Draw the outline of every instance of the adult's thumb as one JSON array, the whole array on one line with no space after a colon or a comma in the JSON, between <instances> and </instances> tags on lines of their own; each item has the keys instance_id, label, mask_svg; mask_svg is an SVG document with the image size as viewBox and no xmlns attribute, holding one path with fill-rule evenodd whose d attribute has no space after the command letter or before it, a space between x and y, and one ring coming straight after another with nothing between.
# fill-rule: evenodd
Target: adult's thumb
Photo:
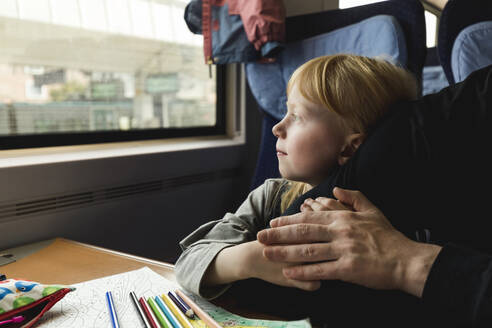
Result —
<instances>
[{"instance_id":1,"label":"adult's thumb","mask_svg":"<svg viewBox=\"0 0 492 328\"><path fill-rule=\"evenodd\" d=\"M360 191L344 189L336 186L333 190L333 194L338 200L347 205L353 208L356 212L360 212L368 210L375 207Z\"/></svg>"}]
</instances>

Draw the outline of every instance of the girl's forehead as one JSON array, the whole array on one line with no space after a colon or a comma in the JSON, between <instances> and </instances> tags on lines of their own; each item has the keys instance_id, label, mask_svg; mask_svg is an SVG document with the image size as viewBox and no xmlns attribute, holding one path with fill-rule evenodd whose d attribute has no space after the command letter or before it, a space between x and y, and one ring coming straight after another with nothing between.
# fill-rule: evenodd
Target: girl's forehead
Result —
<instances>
[{"instance_id":1,"label":"girl's forehead","mask_svg":"<svg viewBox=\"0 0 492 328\"><path fill-rule=\"evenodd\" d=\"M330 111L322 105L314 102L310 100L305 97L297 90L290 94L287 98L286 104L289 110L296 110L301 111L301 110L314 113L321 114L325 113Z\"/></svg>"}]
</instances>

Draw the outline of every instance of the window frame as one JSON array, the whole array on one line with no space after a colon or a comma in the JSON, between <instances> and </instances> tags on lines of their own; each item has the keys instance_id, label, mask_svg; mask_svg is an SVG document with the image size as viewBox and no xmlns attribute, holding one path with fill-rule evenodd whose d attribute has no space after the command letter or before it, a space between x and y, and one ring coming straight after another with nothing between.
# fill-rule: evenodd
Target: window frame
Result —
<instances>
[{"instance_id":1,"label":"window frame","mask_svg":"<svg viewBox=\"0 0 492 328\"><path fill-rule=\"evenodd\" d=\"M7 150L31 148L83 145L90 144L95 144L115 142L136 141L203 136L224 135L226 132L226 92L225 88L226 84L226 65L216 65L216 124L213 126L209 126L182 128L158 128L146 129L101 131L46 133L15 135L0 135L0 150Z\"/></svg>"}]
</instances>

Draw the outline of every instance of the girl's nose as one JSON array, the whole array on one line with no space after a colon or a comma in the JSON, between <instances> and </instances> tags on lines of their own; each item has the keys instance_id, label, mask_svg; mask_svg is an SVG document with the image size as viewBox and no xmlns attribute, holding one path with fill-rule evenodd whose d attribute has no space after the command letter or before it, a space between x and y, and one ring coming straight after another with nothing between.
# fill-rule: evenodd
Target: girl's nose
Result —
<instances>
[{"instance_id":1,"label":"girl's nose","mask_svg":"<svg viewBox=\"0 0 492 328\"><path fill-rule=\"evenodd\" d=\"M282 121L279 122L272 127L272 132L275 137L279 138L282 132L282 126L281 128Z\"/></svg>"}]
</instances>

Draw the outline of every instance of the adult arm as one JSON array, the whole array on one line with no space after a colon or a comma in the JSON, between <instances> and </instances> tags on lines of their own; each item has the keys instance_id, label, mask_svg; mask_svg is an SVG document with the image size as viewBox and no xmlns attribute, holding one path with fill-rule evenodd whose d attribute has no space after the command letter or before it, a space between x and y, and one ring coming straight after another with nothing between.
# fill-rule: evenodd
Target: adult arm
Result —
<instances>
[{"instance_id":1,"label":"adult arm","mask_svg":"<svg viewBox=\"0 0 492 328\"><path fill-rule=\"evenodd\" d=\"M442 313L450 317L450 321L469 327L492 327L492 257L487 254L453 244L446 244L435 261L428 276L422 295L423 304L432 311Z\"/></svg>"},{"instance_id":2,"label":"adult arm","mask_svg":"<svg viewBox=\"0 0 492 328\"><path fill-rule=\"evenodd\" d=\"M310 211L276 219L271 222L272 229L263 231L258 234L258 239L268 245L263 252L268 259L294 262L300 265L283 270L285 275L294 279L338 279L376 289L398 289L421 298L429 314L446 316L448 321L461 325L477 327L490 327L492 320L492 256L448 243L443 247L435 245L415 242L407 238L393 228L383 214L360 193L335 188L334 195L355 211L340 210L330 211ZM287 246L280 246L276 243L291 243Z\"/></svg>"},{"instance_id":3,"label":"adult arm","mask_svg":"<svg viewBox=\"0 0 492 328\"><path fill-rule=\"evenodd\" d=\"M272 228L258 232L258 240L268 246L264 251L264 255L271 260L297 263L298 265L284 269L284 273L288 278L304 280L341 280L377 289L398 289L420 297L430 268L441 248L440 246L420 243L410 240L392 226L380 210L359 192L335 188L334 195L343 203L355 210L310 211L271 220Z\"/></svg>"}]
</instances>

